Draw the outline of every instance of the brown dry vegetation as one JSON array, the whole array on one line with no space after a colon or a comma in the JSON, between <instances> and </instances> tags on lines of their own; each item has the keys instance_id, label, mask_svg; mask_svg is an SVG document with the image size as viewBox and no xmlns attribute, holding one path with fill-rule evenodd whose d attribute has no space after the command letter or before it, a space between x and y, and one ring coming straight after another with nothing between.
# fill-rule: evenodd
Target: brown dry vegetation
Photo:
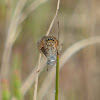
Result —
<instances>
[{"instance_id":1,"label":"brown dry vegetation","mask_svg":"<svg viewBox=\"0 0 100 100\"><path fill-rule=\"evenodd\" d=\"M60 43L64 43L60 55L60 74L59 87L60 91L59 96L59 100L100 100L100 60L99 62L100 56L100 29L99 27L100 23L100 0L61 0L60 7L57 17L51 30L50 35L57 36L57 22L59 19L60 25ZM52 19L53 19L56 9L57 0L43 0L44 2L43 4L41 0L36 0L38 2L34 2L35 0L0 0L0 66L0 79L1 77L0 84L0 88L2 88L2 81L7 84L8 91L9 89L12 95L13 94L12 83L12 76L16 74L20 83L21 91L24 96L23 100L33 100L34 85L33 81L35 77L36 72L36 68L38 61L39 52L36 44L38 39L46 34L47 31ZM49 70L47 73L46 66L41 72L39 76L38 92L37 96L39 100L54 100L54 91L55 81L54 76L55 68L49 68ZM41 66L45 65L45 59L42 55ZM89 41L85 40L89 38ZM28 79L29 77L29 81L25 81ZM69 52L66 50L70 49ZM24 84L26 82L29 84ZM18 7L16 11L17 5ZM77 47L72 47L75 46Z\"/></svg>"}]
</instances>

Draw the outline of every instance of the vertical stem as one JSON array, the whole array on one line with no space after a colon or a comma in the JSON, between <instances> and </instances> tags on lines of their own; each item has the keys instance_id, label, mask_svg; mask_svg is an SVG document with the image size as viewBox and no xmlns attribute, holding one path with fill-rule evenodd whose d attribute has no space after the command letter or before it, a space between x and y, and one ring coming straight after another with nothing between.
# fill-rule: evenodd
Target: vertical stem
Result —
<instances>
[{"instance_id":1,"label":"vertical stem","mask_svg":"<svg viewBox=\"0 0 100 100\"><path fill-rule=\"evenodd\" d=\"M55 93L55 100L58 100L59 86L59 55L57 51L57 57L56 70L56 80Z\"/></svg>"},{"instance_id":2,"label":"vertical stem","mask_svg":"<svg viewBox=\"0 0 100 100\"><path fill-rule=\"evenodd\" d=\"M37 100L37 92L38 84L38 80L39 72L38 72L40 69L40 63L41 59L41 55L40 53L39 58L37 69L36 77L35 84L34 95L33 100Z\"/></svg>"}]
</instances>

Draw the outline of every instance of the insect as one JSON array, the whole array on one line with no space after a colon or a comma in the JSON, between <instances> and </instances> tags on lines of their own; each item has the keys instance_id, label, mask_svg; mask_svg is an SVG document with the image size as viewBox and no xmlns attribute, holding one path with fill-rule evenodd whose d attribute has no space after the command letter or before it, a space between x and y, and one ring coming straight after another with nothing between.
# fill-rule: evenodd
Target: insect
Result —
<instances>
[{"instance_id":1,"label":"insect","mask_svg":"<svg viewBox=\"0 0 100 100\"><path fill-rule=\"evenodd\" d=\"M52 36L43 36L37 43L38 48L40 51L41 52L47 57L47 65L52 66L56 66L56 59L57 53L58 39L57 41L56 37Z\"/></svg>"}]
</instances>

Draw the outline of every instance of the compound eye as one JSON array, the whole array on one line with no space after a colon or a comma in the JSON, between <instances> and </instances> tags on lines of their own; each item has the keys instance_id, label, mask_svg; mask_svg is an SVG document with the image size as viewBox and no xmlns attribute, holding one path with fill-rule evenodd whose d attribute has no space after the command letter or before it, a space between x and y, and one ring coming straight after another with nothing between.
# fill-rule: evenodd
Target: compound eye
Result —
<instances>
[{"instance_id":1,"label":"compound eye","mask_svg":"<svg viewBox=\"0 0 100 100\"><path fill-rule=\"evenodd\" d=\"M54 39L53 40L54 42Z\"/></svg>"},{"instance_id":2,"label":"compound eye","mask_svg":"<svg viewBox=\"0 0 100 100\"><path fill-rule=\"evenodd\" d=\"M50 40L50 38L47 39Z\"/></svg>"}]
</instances>

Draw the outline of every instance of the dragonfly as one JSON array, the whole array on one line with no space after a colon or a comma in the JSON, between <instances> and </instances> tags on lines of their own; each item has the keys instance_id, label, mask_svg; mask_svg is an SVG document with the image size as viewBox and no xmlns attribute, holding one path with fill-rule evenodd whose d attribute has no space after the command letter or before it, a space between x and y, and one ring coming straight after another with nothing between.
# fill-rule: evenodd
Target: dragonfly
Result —
<instances>
[{"instance_id":1,"label":"dragonfly","mask_svg":"<svg viewBox=\"0 0 100 100\"><path fill-rule=\"evenodd\" d=\"M52 36L44 36L41 38L40 39L37 43L37 46L40 52L41 52L46 56L47 60L47 65L52 66L56 66L57 53L58 43L58 39L57 41L56 37Z\"/></svg>"}]
</instances>

